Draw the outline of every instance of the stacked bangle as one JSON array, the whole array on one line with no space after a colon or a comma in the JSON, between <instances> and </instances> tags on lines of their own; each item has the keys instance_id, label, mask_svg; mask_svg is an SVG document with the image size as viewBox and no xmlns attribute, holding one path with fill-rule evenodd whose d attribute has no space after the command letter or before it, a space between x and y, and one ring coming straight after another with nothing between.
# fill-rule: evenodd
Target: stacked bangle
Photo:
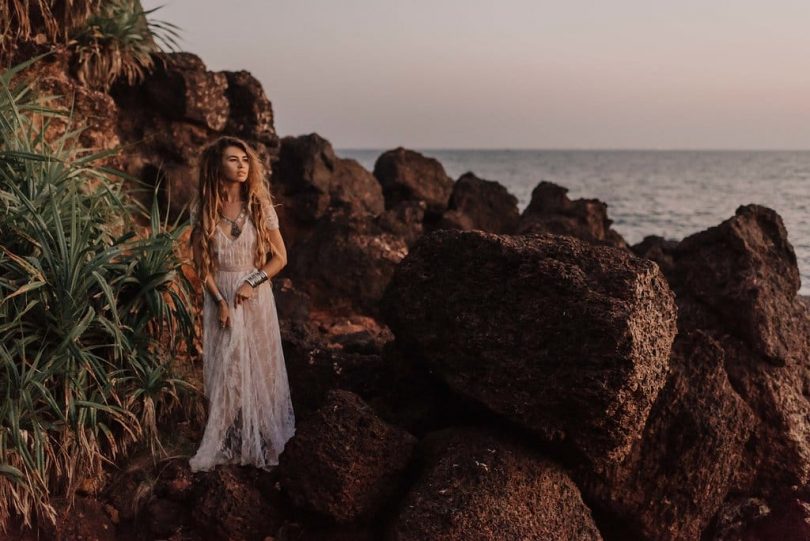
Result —
<instances>
[{"instance_id":1,"label":"stacked bangle","mask_svg":"<svg viewBox=\"0 0 810 541\"><path fill-rule=\"evenodd\" d=\"M258 287L261 284L270 279L264 270L256 270L246 277L245 281L254 288Z\"/></svg>"}]
</instances>

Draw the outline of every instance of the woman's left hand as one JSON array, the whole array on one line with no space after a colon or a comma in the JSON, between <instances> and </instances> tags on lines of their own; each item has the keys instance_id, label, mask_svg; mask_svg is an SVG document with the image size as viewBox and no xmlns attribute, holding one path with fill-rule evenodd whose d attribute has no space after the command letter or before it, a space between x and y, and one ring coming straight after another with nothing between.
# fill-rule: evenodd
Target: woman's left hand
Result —
<instances>
[{"instance_id":1,"label":"woman's left hand","mask_svg":"<svg viewBox=\"0 0 810 541\"><path fill-rule=\"evenodd\" d=\"M255 293L254 288L245 281L237 290L234 297L234 307L238 306L244 301L249 300L254 297Z\"/></svg>"}]
</instances>

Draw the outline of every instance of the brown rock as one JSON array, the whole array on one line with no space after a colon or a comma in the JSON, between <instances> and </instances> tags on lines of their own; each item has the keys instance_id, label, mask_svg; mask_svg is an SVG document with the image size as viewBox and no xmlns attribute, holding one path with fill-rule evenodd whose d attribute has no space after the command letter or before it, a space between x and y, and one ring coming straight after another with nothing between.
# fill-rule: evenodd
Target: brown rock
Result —
<instances>
[{"instance_id":1,"label":"brown rock","mask_svg":"<svg viewBox=\"0 0 810 541\"><path fill-rule=\"evenodd\" d=\"M590 483L585 493L615 514L624 527L633 529L637 537L664 541L699 539L702 532L723 502L743 457L744 447L754 423L752 412L730 386L724 368L724 352L718 343L700 331L677 334L670 359L671 373L650 414L642 436L635 444L631 453L623 463L609 471L606 477Z\"/></svg>"},{"instance_id":2,"label":"brown rock","mask_svg":"<svg viewBox=\"0 0 810 541\"><path fill-rule=\"evenodd\" d=\"M373 174L379 181L382 186L386 202L386 208L392 208L402 201L417 200L425 201L428 211L439 213L446 209L450 195L453 189L453 181L446 173L440 162L433 158L427 157L418 152L401 147L382 153L375 162Z\"/></svg>"},{"instance_id":3,"label":"brown rock","mask_svg":"<svg viewBox=\"0 0 810 541\"><path fill-rule=\"evenodd\" d=\"M149 103L164 116L170 119L193 122L217 132L221 131L225 128L229 115L229 104L226 94L228 83L226 74L207 71L205 65L199 57L190 53L179 52L158 54L155 71L143 82L143 87L149 99Z\"/></svg>"},{"instance_id":4,"label":"brown rock","mask_svg":"<svg viewBox=\"0 0 810 541\"><path fill-rule=\"evenodd\" d=\"M713 535L709 538L713 541L807 541L810 537L810 502L797 498L792 498L769 505L760 499L747 498L729 502L718 517L718 523Z\"/></svg>"},{"instance_id":5,"label":"brown rock","mask_svg":"<svg viewBox=\"0 0 810 541\"><path fill-rule=\"evenodd\" d=\"M572 237L549 235L501 236L486 233L443 230L423 236L398 267L382 301L383 315L405 352L424 360L453 390L536 432L542 439L569 443L599 468L623 460L642 429L650 409L664 383L671 344L675 334L675 307L672 293L656 265L618 249L588 244Z\"/></svg>"},{"instance_id":6,"label":"brown rock","mask_svg":"<svg viewBox=\"0 0 810 541\"><path fill-rule=\"evenodd\" d=\"M289 263L286 271L300 290L309 295L314 305L341 313L363 312L373 316L377 311L377 305L397 265L407 255L408 247L404 238L384 230L376 219L367 215L348 215L334 212L318 222L310 235L296 244L295 249L290 251Z\"/></svg>"},{"instance_id":7,"label":"brown rock","mask_svg":"<svg viewBox=\"0 0 810 541\"><path fill-rule=\"evenodd\" d=\"M678 241L665 239L659 236L651 235L645 237L641 242L632 246L631 249L637 256L649 259L657 263L673 288L674 272L674 254L678 245Z\"/></svg>"},{"instance_id":8,"label":"brown rock","mask_svg":"<svg viewBox=\"0 0 810 541\"><path fill-rule=\"evenodd\" d=\"M410 461L417 440L405 431L386 424L357 396L347 391L330 391L324 406L317 413L299 424L294 437L290 440L281 456L279 469L282 485L296 505L316 511L339 522L347 522L370 516L390 499L397 490L404 470Z\"/></svg>"},{"instance_id":9,"label":"brown rock","mask_svg":"<svg viewBox=\"0 0 810 541\"><path fill-rule=\"evenodd\" d=\"M247 140L256 140L276 149L281 143L274 126L274 116L271 103L267 97L259 81L248 72L243 70L234 72L223 72L227 78L228 86L226 92L229 104L230 115L225 129L229 133Z\"/></svg>"},{"instance_id":10,"label":"brown rock","mask_svg":"<svg viewBox=\"0 0 810 541\"><path fill-rule=\"evenodd\" d=\"M329 141L314 133L297 137L284 137L281 141L279 160L275 167L274 184L283 194L297 222L311 223L325 216L329 207L339 208L350 214L371 214L375 216L386 210L381 186L374 176L354 160L337 158Z\"/></svg>"},{"instance_id":11,"label":"brown rock","mask_svg":"<svg viewBox=\"0 0 810 541\"><path fill-rule=\"evenodd\" d=\"M738 473L737 490L745 494L783 497L797 487L807 486L810 481L810 402L807 391L810 387L810 372L805 362L790 361L783 367L774 367L762 356L750 351L744 342L723 334L718 338L726 351L726 367L731 383L755 413L758 420L753 437L747 446L745 459Z\"/></svg>"},{"instance_id":12,"label":"brown rock","mask_svg":"<svg viewBox=\"0 0 810 541\"><path fill-rule=\"evenodd\" d=\"M588 508L583 502L577 487L561 468L516 443L479 429L451 429L431 434L420 445L426 452L424 471L401 504L399 515L392 524L388 539L399 541L422 540L492 539L595 540L601 539Z\"/></svg>"},{"instance_id":13,"label":"brown rock","mask_svg":"<svg viewBox=\"0 0 810 541\"><path fill-rule=\"evenodd\" d=\"M515 232L519 217L516 197L508 192L504 186L495 181L480 179L470 171L461 176L455 183L448 204L448 208L437 227L443 229L480 230L493 233L507 234Z\"/></svg>"},{"instance_id":14,"label":"brown rock","mask_svg":"<svg viewBox=\"0 0 810 541\"><path fill-rule=\"evenodd\" d=\"M782 364L792 355L802 356L808 349L807 339L793 317L800 280L796 257L781 219L773 210L755 205L740 206L733 217L716 226L683 239L675 251L676 276L691 297L707 305L721 317L726 328L777 364Z\"/></svg>"},{"instance_id":15,"label":"brown rock","mask_svg":"<svg viewBox=\"0 0 810 541\"><path fill-rule=\"evenodd\" d=\"M116 528L101 502L92 498L77 497L71 506L67 506L65 502L56 502L57 514L55 526L44 520L41 532L45 539L51 539L55 541L71 541L75 540L96 541L113 541L117 539Z\"/></svg>"},{"instance_id":16,"label":"brown rock","mask_svg":"<svg viewBox=\"0 0 810 541\"><path fill-rule=\"evenodd\" d=\"M569 235L594 243L605 244L621 248L627 248L627 244L621 236L610 227L613 221L607 218L607 205L597 199L584 199L570 200L567 195L568 189L547 181L541 181L533 190L530 203L521 215L517 230L518 234L533 233L549 233Z\"/></svg>"},{"instance_id":17,"label":"brown rock","mask_svg":"<svg viewBox=\"0 0 810 541\"><path fill-rule=\"evenodd\" d=\"M82 146L95 152L113 149L121 145L116 129L116 121L119 115L118 107L109 95L86 87L70 75L69 63L70 59L66 51L58 48L50 56L40 59L23 72L20 76L30 82L38 95L53 98L47 103L48 107L61 109L70 113L70 118L51 116L44 134L47 141L54 142L68 131L82 129L77 140ZM111 157L103 160L103 165L120 167L122 161L117 157Z\"/></svg>"},{"instance_id":18,"label":"brown rock","mask_svg":"<svg viewBox=\"0 0 810 541\"><path fill-rule=\"evenodd\" d=\"M387 210L378 217L378 223L383 230L402 238L406 245L410 247L423 233L423 222L426 211L426 204L422 201L402 201L391 208Z\"/></svg>"},{"instance_id":19,"label":"brown rock","mask_svg":"<svg viewBox=\"0 0 810 541\"><path fill-rule=\"evenodd\" d=\"M282 521L280 512L262 492L261 487L270 483L266 480L273 474L254 468L227 465L218 467L212 471L195 474L192 501L190 506L195 528L211 539L263 539L277 530Z\"/></svg>"},{"instance_id":20,"label":"brown rock","mask_svg":"<svg viewBox=\"0 0 810 541\"><path fill-rule=\"evenodd\" d=\"M810 312L804 300L795 294L799 287L799 275L795 255L780 217L770 209L754 205L738 207L735 216L717 226L684 239L675 250L674 281L684 328L701 328L711 334L724 349L726 370L732 386L749 405L757 418L757 424L735 482L735 490L744 495L784 497L794 487L810 484L810 402L807 390L810 386L810 371L806 362L810 355Z\"/></svg>"}]
</instances>

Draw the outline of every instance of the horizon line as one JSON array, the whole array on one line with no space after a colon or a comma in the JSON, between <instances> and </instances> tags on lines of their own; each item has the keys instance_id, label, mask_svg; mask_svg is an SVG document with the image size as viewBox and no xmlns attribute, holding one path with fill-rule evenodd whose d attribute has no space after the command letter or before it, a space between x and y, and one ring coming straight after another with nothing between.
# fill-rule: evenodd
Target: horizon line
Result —
<instances>
[{"instance_id":1,"label":"horizon line","mask_svg":"<svg viewBox=\"0 0 810 541\"><path fill-rule=\"evenodd\" d=\"M383 151L392 150L401 146L406 149L417 151L536 151L557 152L561 151L570 152L700 152L810 152L810 148L601 148L597 147L589 148L572 147L568 148L562 147L410 147L402 145L391 147L332 147L337 151Z\"/></svg>"}]
</instances>

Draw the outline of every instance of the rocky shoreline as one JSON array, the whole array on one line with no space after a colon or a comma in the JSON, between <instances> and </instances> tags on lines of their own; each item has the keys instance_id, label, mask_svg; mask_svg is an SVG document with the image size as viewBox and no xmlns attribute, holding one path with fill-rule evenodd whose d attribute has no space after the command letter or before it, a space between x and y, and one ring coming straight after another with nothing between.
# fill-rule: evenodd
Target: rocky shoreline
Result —
<instances>
[{"instance_id":1,"label":"rocky shoreline","mask_svg":"<svg viewBox=\"0 0 810 541\"><path fill-rule=\"evenodd\" d=\"M298 427L276 470L268 473L232 466L193 476L183 455L200 435L202 415L164 419L165 434L177 456L154 462L137 456L79 495L74 508L63 513L55 530L43 526L45 536L66 539L274 539L278 540L557 539L657 540L810 539L810 310L799 291L798 263L781 218L773 210L751 204L716 226L678 241L652 237L630 247L611 226L606 203L593 199L569 199L564 188L543 180L523 213L506 187L468 172L454 181L436 160L400 147L381 154L372 171L336 155L329 142L318 134L279 138L274 128L272 106L258 82L246 72L210 72L194 54L164 54L159 69L137 86L116 85L108 94L86 89L72 76L65 59L55 55L30 69L40 89L75 96L75 120L86 123L85 145L126 150L110 163L151 184L161 179L165 201L178 216L193 193L196 152L204 143L222 134L238 135L256 146L272 173L272 184L290 261L274 285ZM199 358L187 360L189 372L200 378Z\"/></svg>"}]
</instances>

